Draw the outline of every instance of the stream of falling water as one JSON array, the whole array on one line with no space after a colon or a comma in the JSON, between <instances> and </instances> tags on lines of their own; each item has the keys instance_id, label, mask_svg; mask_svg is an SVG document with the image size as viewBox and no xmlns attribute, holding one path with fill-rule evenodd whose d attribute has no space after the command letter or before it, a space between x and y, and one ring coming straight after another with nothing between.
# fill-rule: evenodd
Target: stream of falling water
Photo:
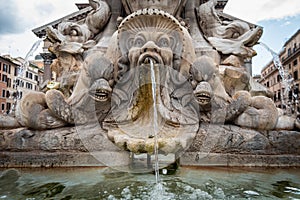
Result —
<instances>
[{"instance_id":1,"label":"stream of falling water","mask_svg":"<svg viewBox=\"0 0 300 200\"><path fill-rule=\"evenodd\" d=\"M159 166L158 147L159 147L158 142L158 117L156 101L156 89L157 83L156 79L155 74L154 64L152 59L150 59L151 75L152 94L153 102L153 127L154 143L154 148L155 164L154 169L155 167L155 173L156 183L154 187L150 193L150 200L155 200L160 199L169 200L174 199L174 195L167 192L166 192L163 184L161 181L159 171Z\"/></svg>"},{"instance_id":2,"label":"stream of falling water","mask_svg":"<svg viewBox=\"0 0 300 200\"><path fill-rule=\"evenodd\" d=\"M291 78L289 74L285 70L281 63L279 55L276 53L265 44L261 42L259 44L265 48L266 50L270 52L273 58L273 62L274 66L278 69L280 77L281 77L284 90L285 91L281 92L281 96L282 104L288 107L288 106L287 102L285 102L287 98L288 93L291 91L293 92L292 87L293 78ZM294 97L294 94L293 95Z\"/></svg>"},{"instance_id":3,"label":"stream of falling water","mask_svg":"<svg viewBox=\"0 0 300 200\"><path fill-rule=\"evenodd\" d=\"M46 37L42 37L42 38L35 42L30 49L26 55L26 56L23 63L21 65L18 70L17 76L14 79L14 83L13 81L14 86L13 86L16 90L16 94L14 97L14 103L13 103L11 111L14 116L16 108L17 101L21 98L20 93L21 95L21 90L18 88L19 86L17 82L17 80L23 77L24 73L27 69L27 66L29 66L29 59L37 50L41 44L41 43L45 38Z\"/></svg>"},{"instance_id":4,"label":"stream of falling water","mask_svg":"<svg viewBox=\"0 0 300 200\"><path fill-rule=\"evenodd\" d=\"M156 100L156 80L154 66L152 59L150 59L151 75L152 89L153 107L153 126L154 144L155 163L155 172L156 182L157 184L160 183L159 169L158 150L158 135L157 137L158 129L157 113Z\"/></svg>"}]
</instances>

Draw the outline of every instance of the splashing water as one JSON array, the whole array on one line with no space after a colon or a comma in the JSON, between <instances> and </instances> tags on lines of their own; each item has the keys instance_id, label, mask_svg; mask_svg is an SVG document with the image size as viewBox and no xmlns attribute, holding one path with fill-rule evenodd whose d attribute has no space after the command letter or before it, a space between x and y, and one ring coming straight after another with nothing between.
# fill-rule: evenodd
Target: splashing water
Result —
<instances>
[{"instance_id":1,"label":"splashing water","mask_svg":"<svg viewBox=\"0 0 300 200\"><path fill-rule=\"evenodd\" d=\"M152 89L153 107L153 126L154 144L155 164L155 169L156 183L158 184L160 183L159 170L158 150L158 140L157 136L158 128L157 109L156 104L156 82L154 66L152 59L150 59L151 75Z\"/></svg>"},{"instance_id":2,"label":"splashing water","mask_svg":"<svg viewBox=\"0 0 300 200\"><path fill-rule=\"evenodd\" d=\"M270 52L273 58L273 62L274 66L278 69L280 77L281 77L282 81L282 87L284 88L284 92L282 94L281 92L281 97L283 105L287 106L289 105L285 102L286 98L290 91L292 91L293 94L292 86L293 80L294 80L284 68L281 63L279 55L271 49L265 44L261 42L259 44L265 48L266 50ZM295 94L292 95L295 96Z\"/></svg>"},{"instance_id":3,"label":"splashing water","mask_svg":"<svg viewBox=\"0 0 300 200\"><path fill-rule=\"evenodd\" d=\"M41 43L45 38L42 38L40 39L33 44L31 48L28 52L25 57L24 62L23 62L19 72L20 74L21 76L22 74L25 68L25 71L29 63L29 59L37 50Z\"/></svg>"},{"instance_id":4,"label":"splashing water","mask_svg":"<svg viewBox=\"0 0 300 200\"><path fill-rule=\"evenodd\" d=\"M28 66L29 66L29 59L37 50L41 43L45 38L43 37L34 43L31 48L26 55L24 61L21 65L18 70L17 76L14 79L14 83L13 88L15 88L17 92L15 96L14 97L14 102L12 106L11 113L13 116L15 111L18 99L22 98L21 97L20 95L21 91L18 89L18 85L17 80L23 76L24 71L26 71Z\"/></svg>"},{"instance_id":5,"label":"splashing water","mask_svg":"<svg viewBox=\"0 0 300 200\"><path fill-rule=\"evenodd\" d=\"M0 183L1 187L0 194L0 199L10 200L15 199L89 199L116 200L221 200L262 199L266 200L281 199L300 199L300 172L298 168L220 168L213 167L197 168L193 168L182 167L179 173L171 177L166 177L162 183L163 187L163 193L158 196L157 191L161 189L159 184L155 185L151 174L134 174L122 173L117 175L108 173L107 168L97 168L54 168L40 169L36 168L0 169Z\"/></svg>"}]
</instances>

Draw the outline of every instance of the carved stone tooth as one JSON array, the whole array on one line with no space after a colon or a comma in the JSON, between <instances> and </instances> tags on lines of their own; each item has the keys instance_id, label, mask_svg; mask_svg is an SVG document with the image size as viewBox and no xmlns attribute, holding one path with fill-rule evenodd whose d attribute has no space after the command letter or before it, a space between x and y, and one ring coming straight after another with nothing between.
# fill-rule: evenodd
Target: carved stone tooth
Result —
<instances>
[{"instance_id":1,"label":"carved stone tooth","mask_svg":"<svg viewBox=\"0 0 300 200\"><path fill-rule=\"evenodd\" d=\"M150 64L150 58L148 56L146 59L145 57L144 63L146 64Z\"/></svg>"}]
</instances>

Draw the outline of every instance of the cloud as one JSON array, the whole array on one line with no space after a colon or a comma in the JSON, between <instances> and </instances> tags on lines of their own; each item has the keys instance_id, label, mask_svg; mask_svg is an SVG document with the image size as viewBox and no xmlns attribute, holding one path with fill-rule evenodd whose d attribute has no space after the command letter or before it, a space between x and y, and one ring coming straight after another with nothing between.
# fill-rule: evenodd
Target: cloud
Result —
<instances>
[{"instance_id":1,"label":"cloud","mask_svg":"<svg viewBox=\"0 0 300 200\"><path fill-rule=\"evenodd\" d=\"M72 13L78 10L75 3L88 3L88 0L30 0L8 0L0 6L0 55L10 54L14 57L20 56L24 57L33 44L33 43L37 41L38 39L32 31L33 29L49 23L60 18ZM36 53L43 52L41 51Z\"/></svg>"},{"instance_id":2,"label":"cloud","mask_svg":"<svg viewBox=\"0 0 300 200\"><path fill-rule=\"evenodd\" d=\"M294 16L300 13L299 0L257 0L245 1L247 0L229 0L225 8L224 12L231 15L253 23L256 23L260 21L274 19L281 19L290 16Z\"/></svg>"},{"instance_id":3,"label":"cloud","mask_svg":"<svg viewBox=\"0 0 300 200\"><path fill-rule=\"evenodd\" d=\"M22 31L23 31L25 25L22 23L23 21L19 15L18 14L18 7L15 1L10 1L3 3L0 7L0 34L5 34L18 33Z\"/></svg>"},{"instance_id":4,"label":"cloud","mask_svg":"<svg viewBox=\"0 0 300 200\"><path fill-rule=\"evenodd\" d=\"M35 9L38 11L39 17L40 15L43 19L44 16L51 15L51 12L52 14L54 10L55 12L55 7L51 2L39 1L40 2L36 2L35 7L34 5Z\"/></svg>"},{"instance_id":5,"label":"cloud","mask_svg":"<svg viewBox=\"0 0 300 200\"><path fill-rule=\"evenodd\" d=\"M291 24L291 21L285 21L287 22L283 22L285 23L280 26L287 26Z\"/></svg>"}]
</instances>

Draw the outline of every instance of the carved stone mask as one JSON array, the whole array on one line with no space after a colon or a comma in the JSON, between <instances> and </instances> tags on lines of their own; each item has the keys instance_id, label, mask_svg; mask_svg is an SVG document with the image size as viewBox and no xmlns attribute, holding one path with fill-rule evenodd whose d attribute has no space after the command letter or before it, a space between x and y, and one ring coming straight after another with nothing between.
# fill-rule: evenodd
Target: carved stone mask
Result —
<instances>
[{"instance_id":1,"label":"carved stone mask","mask_svg":"<svg viewBox=\"0 0 300 200\"><path fill-rule=\"evenodd\" d=\"M182 28L179 22L172 16L162 11L155 9L145 9L132 14L124 19L119 28L118 41L119 47L122 55L128 55L130 66L131 67L137 66L145 62L146 58L150 56L155 63L162 64L169 66L172 66L173 59L173 55L181 55L183 50L183 35Z\"/></svg>"},{"instance_id":2,"label":"carved stone mask","mask_svg":"<svg viewBox=\"0 0 300 200\"><path fill-rule=\"evenodd\" d=\"M168 66L172 66L173 57L173 53L171 48L174 43L174 38L162 32L149 32L143 31L141 32L134 36L136 37L130 39L130 42L132 46L129 50L129 56L128 54L130 65L131 63L131 67L138 66L144 63L148 62L147 58L151 58L154 63L160 64Z\"/></svg>"}]
</instances>

